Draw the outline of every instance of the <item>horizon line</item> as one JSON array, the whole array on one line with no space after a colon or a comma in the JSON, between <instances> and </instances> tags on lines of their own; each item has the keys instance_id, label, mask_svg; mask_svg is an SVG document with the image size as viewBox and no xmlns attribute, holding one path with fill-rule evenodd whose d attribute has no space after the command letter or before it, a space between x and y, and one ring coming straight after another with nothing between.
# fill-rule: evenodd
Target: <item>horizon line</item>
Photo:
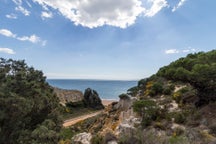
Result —
<instances>
[{"instance_id":1,"label":"horizon line","mask_svg":"<svg viewBox=\"0 0 216 144\"><path fill-rule=\"evenodd\" d=\"M95 78L45 78L48 80L85 80L100 81L138 81L141 79L103 79L97 78L99 79Z\"/></svg>"}]
</instances>

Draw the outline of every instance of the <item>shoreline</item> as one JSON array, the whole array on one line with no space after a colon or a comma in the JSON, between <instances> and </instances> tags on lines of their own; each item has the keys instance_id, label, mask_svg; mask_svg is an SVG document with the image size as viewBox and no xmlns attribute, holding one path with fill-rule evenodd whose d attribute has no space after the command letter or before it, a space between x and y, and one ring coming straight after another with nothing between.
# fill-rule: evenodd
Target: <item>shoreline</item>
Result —
<instances>
[{"instance_id":1,"label":"shoreline","mask_svg":"<svg viewBox=\"0 0 216 144\"><path fill-rule=\"evenodd\" d=\"M107 106L114 102L118 102L118 100L114 99L102 99L102 104L105 106Z\"/></svg>"}]
</instances>

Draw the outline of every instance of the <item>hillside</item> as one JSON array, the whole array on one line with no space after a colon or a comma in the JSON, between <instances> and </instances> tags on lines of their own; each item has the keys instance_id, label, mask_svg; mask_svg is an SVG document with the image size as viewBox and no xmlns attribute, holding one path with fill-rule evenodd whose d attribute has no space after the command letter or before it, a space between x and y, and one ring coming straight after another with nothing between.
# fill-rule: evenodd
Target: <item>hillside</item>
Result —
<instances>
[{"instance_id":1,"label":"hillside","mask_svg":"<svg viewBox=\"0 0 216 144\"><path fill-rule=\"evenodd\" d=\"M216 80L216 51L214 50L206 53L202 52L194 54L190 54L186 57L173 62L169 65L162 68L154 75L148 78L140 80L136 86L128 90L128 93L120 95L120 101L109 106L101 115L78 124L70 128L71 131L79 131L83 133L77 135L72 138L73 143L74 142L88 141L85 143L102 144L110 143L108 142L123 144L211 144L216 143L216 104L215 100Z\"/></svg>"},{"instance_id":2,"label":"hillside","mask_svg":"<svg viewBox=\"0 0 216 144\"><path fill-rule=\"evenodd\" d=\"M67 103L72 102L77 102L82 101L84 97L83 98L83 93L81 91L75 90L68 90L57 88L55 86L54 91L59 99L61 104L64 105Z\"/></svg>"}]
</instances>

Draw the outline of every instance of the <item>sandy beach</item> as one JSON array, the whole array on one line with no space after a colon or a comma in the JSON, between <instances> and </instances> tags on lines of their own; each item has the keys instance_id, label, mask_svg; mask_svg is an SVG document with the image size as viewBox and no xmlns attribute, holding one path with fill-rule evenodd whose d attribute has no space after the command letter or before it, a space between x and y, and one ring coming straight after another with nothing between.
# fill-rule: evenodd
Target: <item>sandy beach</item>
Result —
<instances>
[{"instance_id":1,"label":"sandy beach","mask_svg":"<svg viewBox=\"0 0 216 144\"><path fill-rule=\"evenodd\" d=\"M110 100L102 99L102 104L105 106L107 106L113 102L117 102L119 100Z\"/></svg>"}]
</instances>

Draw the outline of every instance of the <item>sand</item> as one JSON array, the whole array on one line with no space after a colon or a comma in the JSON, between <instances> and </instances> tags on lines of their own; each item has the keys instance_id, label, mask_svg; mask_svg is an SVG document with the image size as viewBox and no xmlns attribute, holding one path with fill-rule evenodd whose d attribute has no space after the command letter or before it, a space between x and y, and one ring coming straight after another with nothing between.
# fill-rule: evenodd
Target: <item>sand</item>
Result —
<instances>
[{"instance_id":1,"label":"sand","mask_svg":"<svg viewBox=\"0 0 216 144\"><path fill-rule=\"evenodd\" d=\"M102 102L103 105L106 106L107 106L113 102L117 102L117 100L109 100L103 99Z\"/></svg>"},{"instance_id":2,"label":"sand","mask_svg":"<svg viewBox=\"0 0 216 144\"><path fill-rule=\"evenodd\" d=\"M95 116L101 113L103 110L100 110L102 111L98 111L93 113L83 115L75 118L69 119L64 121L63 125L64 127L68 127L77 123L88 118ZM106 107L107 106L113 102L117 102L117 100L102 100L102 104Z\"/></svg>"}]
</instances>

